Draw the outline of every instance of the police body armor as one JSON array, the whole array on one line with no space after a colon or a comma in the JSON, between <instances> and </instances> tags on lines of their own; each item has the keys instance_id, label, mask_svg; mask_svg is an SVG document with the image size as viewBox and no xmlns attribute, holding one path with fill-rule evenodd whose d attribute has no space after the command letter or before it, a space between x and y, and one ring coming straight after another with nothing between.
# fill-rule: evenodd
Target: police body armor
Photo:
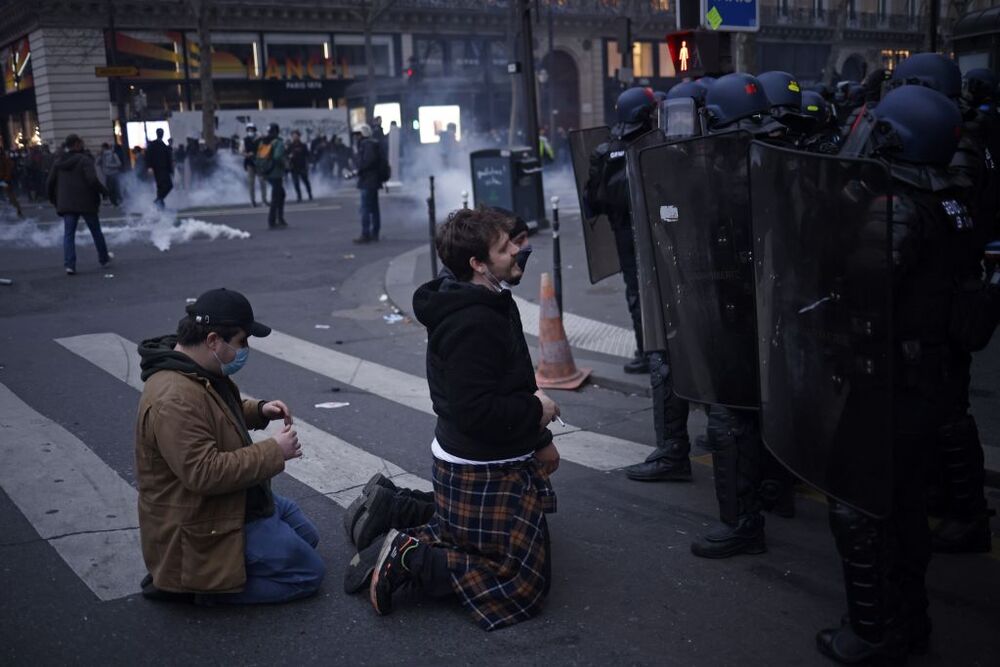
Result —
<instances>
[{"instance_id":1,"label":"police body armor","mask_svg":"<svg viewBox=\"0 0 1000 667\"><path fill-rule=\"evenodd\" d=\"M691 139L645 149L638 155L654 252L655 271L667 290L660 290L664 309L668 314L666 326L676 394L693 402L754 410L759 407L748 181L746 171L746 152L753 135L740 130Z\"/></svg>"},{"instance_id":2,"label":"police body armor","mask_svg":"<svg viewBox=\"0 0 1000 667\"><path fill-rule=\"evenodd\" d=\"M591 157L599 146L608 144L611 139L610 130L606 125L582 130L570 131L569 136L570 153L581 213L590 280L593 284L622 271L616 247L615 238L610 219L606 213L593 210L590 205L587 189L591 168ZM624 154L622 160L624 166Z\"/></svg>"},{"instance_id":3,"label":"police body armor","mask_svg":"<svg viewBox=\"0 0 1000 667\"><path fill-rule=\"evenodd\" d=\"M828 495L871 516L882 517L890 513L892 465L892 284L891 275L892 203L890 174L882 163L801 152L756 142L750 148L749 170L752 210L754 270L761 398L761 428L764 444L787 468Z\"/></svg>"}]
</instances>

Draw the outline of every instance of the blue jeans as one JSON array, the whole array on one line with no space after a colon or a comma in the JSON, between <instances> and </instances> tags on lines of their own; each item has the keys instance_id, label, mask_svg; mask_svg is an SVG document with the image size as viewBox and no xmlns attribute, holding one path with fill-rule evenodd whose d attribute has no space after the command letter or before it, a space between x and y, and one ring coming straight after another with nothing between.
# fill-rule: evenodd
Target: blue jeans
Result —
<instances>
[{"instance_id":1,"label":"blue jeans","mask_svg":"<svg viewBox=\"0 0 1000 667\"><path fill-rule=\"evenodd\" d=\"M317 529L294 501L274 494L275 512L270 517L248 522L245 527L245 563L247 578L244 590L238 593L199 596L199 601L211 604L246 604L281 603L311 596L317 592L325 574L325 565L315 548L319 540Z\"/></svg>"},{"instance_id":2,"label":"blue jeans","mask_svg":"<svg viewBox=\"0 0 1000 667\"><path fill-rule=\"evenodd\" d=\"M101 264L107 263L109 259L105 238L102 232L98 215L94 213L71 213L63 215L64 227L64 267L76 270L76 256L75 237L79 219L83 218L91 234L98 253L98 257Z\"/></svg>"},{"instance_id":3,"label":"blue jeans","mask_svg":"<svg viewBox=\"0 0 1000 667\"><path fill-rule=\"evenodd\" d=\"M366 188L361 190L361 206L362 238L378 239L380 232L380 215L378 197L378 188Z\"/></svg>"}]
</instances>

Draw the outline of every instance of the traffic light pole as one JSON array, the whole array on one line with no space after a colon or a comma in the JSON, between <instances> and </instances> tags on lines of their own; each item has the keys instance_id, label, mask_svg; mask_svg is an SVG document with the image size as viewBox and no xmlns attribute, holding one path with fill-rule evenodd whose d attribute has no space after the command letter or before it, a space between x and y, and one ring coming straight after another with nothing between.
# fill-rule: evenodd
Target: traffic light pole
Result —
<instances>
[{"instance_id":1,"label":"traffic light pole","mask_svg":"<svg viewBox=\"0 0 1000 667\"><path fill-rule=\"evenodd\" d=\"M533 51L533 42L530 7L527 0L518 0L518 9L521 21L521 60L523 64L522 73L523 80L526 139L532 154L539 158L539 133L535 79L535 71Z\"/></svg>"}]
</instances>

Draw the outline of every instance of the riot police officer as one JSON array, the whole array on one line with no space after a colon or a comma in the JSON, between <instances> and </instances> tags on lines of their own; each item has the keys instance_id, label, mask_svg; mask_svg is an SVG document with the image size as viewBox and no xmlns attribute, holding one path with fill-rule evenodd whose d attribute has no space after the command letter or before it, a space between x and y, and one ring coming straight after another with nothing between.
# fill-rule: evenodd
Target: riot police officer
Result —
<instances>
[{"instance_id":1,"label":"riot police officer","mask_svg":"<svg viewBox=\"0 0 1000 667\"><path fill-rule=\"evenodd\" d=\"M690 462L690 442L688 430L689 403L674 392L669 352L664 345L662 349L649 349L648 353L655 437L655 449L644 461L625 468L626 477L636 481L688 481L692 478ZM664 100L692 99L696 111L703 108L708 89L698 82L683 82L674 86L666 93ZM698 132L694 118L684 119L683 128L670 128L670 115L661 114L660 129L667 137L677 137L679 132ZM642 220L634 224L642 224Z\"/></svg>"},{"instance_id":2,"label":"riot police officer","mask_svg":"<svg viewBox=\"0 0 1000 667\"><path fill-rule=\"evenodd\" d=\"M769 112L772 117L787 128L787 140L793 143L797 143L808 134L814 125L813 119L802 111L802 90L797 80L792 74L781 71L769 71L760 74L758 78L771 105Z\"/></svg>"},{"instance_id":3,"label":"riot police officer","mask_svg":"<svg viewBox=\"0 0 1000 667\"><path fill-rule=\"evenodd\" d=\"M840 150L842 142L841 136L835 122L833 112L829 104L820 93L806 90L802 92L802 112L813 119L813 129L799 142L799 147L805 151L831 155L836 155Z\"/></svg>"},{"instance_id":4,"label":"riot police officer","mask_svg":"<svg viewBox=\"0 0 1000 667\"><path fill-rule=\"evenodd\" d=\"M972 353L985 347L992 334L992 320L987 316L993 305L983 281L982 257L986 244L996 236L998 214L1000 210L1000 166L995 162L1000 156L998 127L990 106L998 80L989 70L972 70L964 76L960 105L965 120L959 145L951 164L952 171L969 179L968 200L973 229L966 235L954 310L951 342L952 368L947 384L948 416L938 433L936 453L942 464L936 468L941 471L939 505L944 517L932 534L934 551L947 553L986 552L991 550L990 514L984 492L984 457L975 419L969 411ZM957 71L954 61L946 61Z\"/></svg>"},{"instance_id":5,"label":"riot police officer","mask_svg":"<svg viewBox=\"0 0 1000 667\"><path fill-rule=\"evenodd\" d=\"M611 131L611 140L598 146L590 156L590 165L583 202L595 214L603 213L608 217L614 234L618 256L625 284L627 305L632 320L636 344L634 358L623 367L626 373L645 373L649 371L649 363L644 350L635 247L630 211L626 164L626 149L629 144L653 129L656 104L655 93L649 88L635 87L624 91L619 97L615 107L617 122Z\"/></svg>"},{"instance_id":6,"label":"riot police officer","mask_svg":"<svg viewBox=\"0 0 1000 667\"><path fill-rule=\"evenodd\" d=\"M708 406L708 445L713 454L713 470L722 526L695 540L691 546L692 554L708 558L723 558L741 554L758 554L766 551L766 545L760 493L762 448L757 410L759 403L759 387L747 385L741 392L750 404L741 409L730 407L734 403L726 401ZM786 130L768 115L771 105L759 80L749 74L735 73L720 77L709 89L705 100L710 133L722 133L741 128L757 138L780 137ZM754 356L756 333L753 329L753 309L752 268L749 264L750 233L747 216L742 227L722 228L714 235L726 238L724 265L717 266L716 273L742 275L738 281L719 282L717 293L721 300L723 327L740 330L740 338L749 347L738 352L742 356ZM727 190L726 197L732 205L722 218L735 220L729 213L749 210L745 149L730 155L722 155L717 158L712 180ZM746 385L755 384L755 374L740 379ZM755 360L743 360L755 366Z\"/></svg>"},{"instance_id":7,"label":"riot police officer","mask_svg":"<svg viewBox=\"0 0 1000 667\"><path fill-rule=\"evenodd\" d=\"M931 630L924 577L931 552L924 494L925 465L936 432L947 419L941 395L950 360L948 339L955 280L959 271L962 236L968 233L970 218L946 169L954 153L962 120L956 105L942 94L922 86L906 85L890 92L868 115L876 130L870 133L869 155L885 160L892 176L892 320L893 370L891 481L871 479L868 484L891 484L891 508L886 519L876 519L832 498L829 507L830 524L843 564L848 603L848 620L839 627L823 630L816 637L821 653L846 664L878 658L900 659L925 645ZM872 221L885 220L886 205L879 199L870 212Z\"/></svg>"}]
</instances>

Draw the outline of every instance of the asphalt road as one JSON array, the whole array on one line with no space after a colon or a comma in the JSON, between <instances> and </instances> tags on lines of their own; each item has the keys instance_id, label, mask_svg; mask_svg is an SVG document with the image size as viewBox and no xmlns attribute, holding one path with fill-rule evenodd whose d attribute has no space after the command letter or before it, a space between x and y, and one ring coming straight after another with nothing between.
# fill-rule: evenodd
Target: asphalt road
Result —
<instances>
[{"instance_id":1,"label":"asphalt road","mask_svg":"<svg viewBox=\"0 0 1000 667\"><path fill-rule=\"evenodd\" d=\"M295 363L257 349L237 379L244 393L283 399L314 428L427 480L434 420L415 400L378 388L424 376L425 331L407 319L391 323L392 303L381 300L388 261L426 241L427 219L422 198L383 197L383 242L357 247L356 192L313 205L288 206L288 230L268 232L261 208L195 216L250 232L249 239L186 240L162 252L143 238L116 246L113 266L100 270L92 246L80 243L77 276L62 274L60 248L0 247L0 275L17 281L0 289L0 383L26 406L4 416L28 434L23 442L0 435L7 462L0 474L0 661L4 664L153 664L204 663L495 664L824 665L813 646L815 630L837 622L845 607L839 565L820 498L800 495L796 519L767 518L769 553L712 563L697 559L687 550L691 538L716 518L710 467L698 464L691 484L637 484L620 473L566 460L554 479L560 510L551 519L555 581L543 614L531 621L487 635L477 628L455 602L431 602L403 592L392 616L377 618L365 598L343 595L340 575L351 556L341 526L343 488L329 489L306 475L280 474L274 488L298 501L319 527L328 576L318 597L284 606L210 609L148 602L133 591L106 600L88 584L94 577L65 546L73 538L93 551L93 570L109 567L101 535L127 535L134 525L96 530L89 522L61 533L46 528L46 502L72 515L75 496L63 498L36 451L18 450L47 444L37 434L58 432L95 455L87 460L131 485L134 415L139 393L107 361L73 351L73 342L93 334L113 334L130 342L173 331L186 300L209 288L225 285L247 293L259 318L304 347L308 342L355 360L370 375L337 376L303 356ZM912 664L991 665L1000 653L1000 561L993 555L935 557L929 577L935 633L930 652ZM577 392L556 395L569 422L603 442L608 460L629 464L628 447L652 444L649 398L589 385ZM568 270L567 310L624 326L628 321L616 282L592 286ZM564 224L566 263L583 267L577 226ZM523 285L531 297L543 264L536 254ZM312 407L330 401L351 403L337 410Z\"/></svg>"}]
</instances>

